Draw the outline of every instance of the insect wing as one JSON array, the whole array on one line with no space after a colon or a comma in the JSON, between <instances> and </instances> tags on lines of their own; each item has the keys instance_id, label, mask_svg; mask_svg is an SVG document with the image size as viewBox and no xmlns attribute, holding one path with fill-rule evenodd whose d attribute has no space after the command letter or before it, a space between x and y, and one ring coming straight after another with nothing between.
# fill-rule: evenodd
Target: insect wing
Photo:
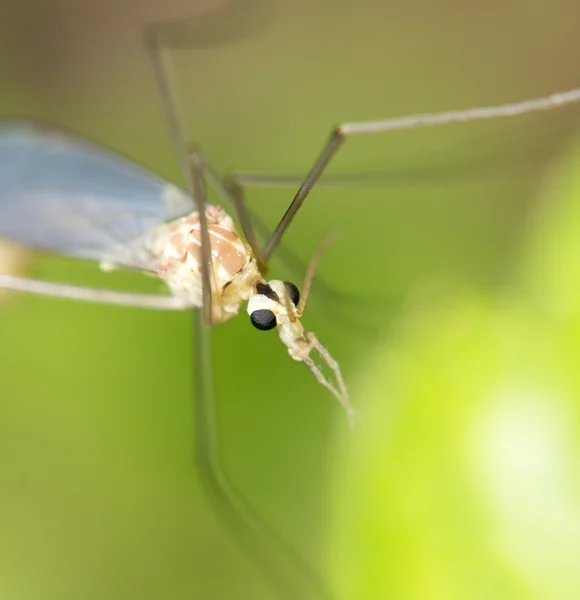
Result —
<instances>
[{"instance_id":1,"label":"insect wing","mask_svg":"<svg viewBox=\"0 0 580 600\"><path fill-rule=\"evenodd\" d=\"M27 120L10 119L0 123L0 236L24 245L69 256L120 263L130 267L143 268L148 266L138 252L127 252L127 246L161 223L192 212L194 208L192 199L178 188L136 164L107 149L60 128Z\"/></svg>"}]
</instances>

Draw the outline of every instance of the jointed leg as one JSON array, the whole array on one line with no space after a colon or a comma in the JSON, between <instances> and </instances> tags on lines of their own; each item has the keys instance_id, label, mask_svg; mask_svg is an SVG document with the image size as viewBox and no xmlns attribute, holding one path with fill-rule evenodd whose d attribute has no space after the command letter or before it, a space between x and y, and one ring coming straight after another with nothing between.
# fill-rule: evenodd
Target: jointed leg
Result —
<instances>
[{"instance_id":1,"label":"jointed leg","mask_svg":"<svg viewBox=\"0 0 580 600\"><path fill-rule=\"evenodd\" d=\"M327 598L325 586L304 560L283 543L279 535L264 522L235 487L230 484L219 463L212 413L214 400L211 385L213 378L210 365L210 342L207 329L198 322L196 356L196 456L204 484L212 500L234 535L241 541L242 549L253 557L264 573L276 586L276 591L286 598L310 597L314 595L321 598ZM162 59L158 27L146 31L145 39L171 134L187 180L188 190L197 204L202 232L202 265L204 292L204 311L212 306L206 299L210 278L214 273L211 262L211 255L205 215L205 194L204 165L198 153L189 149L168 78L167 71ZM234 30L247 18L248 12L243 9L241 15L234 12ZM227 4L220 10L227 11L236 7L244 9L245 2L232 2L231 6ZM288 562L292 565L290 579L284 566ZM201 31L201 37L208 34Z\"/></svg>"},{"instance_id":2,"label":"jointed leg","mask_svg":"<svg viewBox=\"0 0 580 600\"><path fill-rule=\"evenodd\" d=\"M203 165L206 172L219 192L223 194L234 206L241 224L244 235L250 245L258 263L262 276L267 273L268 267L264 253L257 240L254 233L254 224L265 233L267 228L256 215L252 214L246 205L242 188L235 176L222 178L209 163L205 162L202 156L198 154L199 160L203 161ZM301 291L301 302L298 309L299 317L302 314L306 303L314 274L321 256L328 246L336 238L336 234L332 234L325 239L308 265ZM288 249L284 249L285 260L303 267L302 261ZM339 294L328 283L322 282L327 291L332 294Z\"/></svg>"},{"instance_id":3,"label":"jointed leg","mask_svg":"<svg viewBox=\"0 0 580 600\"><path fill-rule=\"evenodd\" d=\"M246 207L242 188L234 182L225 180L223 183L224 189L229 190L229 195L235 207L244 235L252 250L256 259L261 274L265 276L268 270L268 266L266 257L255 236L252 224L252 219L250 214Z\"/></svg>"},{"instance_id":4,"label":"jointed leg","mask_svg":"<svg viewBox=\"0 0 580 600\"><path fill-rule=\"evenodd\" d=\"M520 102L490 107L484 107L430 114L421 114L392 119L342 124L334 130L312 168L300 186L292 202L265 246L264 251L266 259L270 257L287 228L297 213L306 198L348 136L377 133L455 123L511 117L555 108L580 101L580 87L570 91Z\"/></svg>"},{"instance_id":5,"label":"jointed leg","mask_svg":"<svg viewBox=\"0 0 580 600\"><path fill-rule=\"evenodd\" d=\"M190 151L188 155L191 174L193 182L194 196L198 209L200 225L201 243L201 266L203 301L203 311L205 320L208 325L212 325L214 318L214 308L212 305L216 302L220 303L215 309L220 313L223 310L218 295L214 298L212 293L212 289L217 290L217 285L215 279L215 272L211 252L211 246L207 224L206 207L206 189L204 164L196 151ZM222 321L219 313L217 314L217 322Z\"/></svg>"},{"instance_id":6,"label":"jointed leg","mask_svg":"<svg viewBox=\"0 0 580 600\"><path fill-rule=\"evenodd\" d=\"M169 68L163 56L163 48L160 41L163 30L155 27L150 27L144 33L145 45L159 93L164 114L176 154L180 162L186 181L186 187L195 202L199 215L201 234L201 265L204 318L208 324L212 324L213 320L211 278L215 278L207 227L206 212L206 196L204 170L204 166L197 153L189 150L182 119L174 89L170 79Z\"/></svg>"},{"instance_id":7,"label":"jointed leg","mask_svg":"<svg viewBox=\"0 0 580 600\"><path fill-rule=\"evenodd\" d=\"M93 289L45 281L28 279L4 274L0 274L0 288L54 297L60 297L78 300L140 308L167 310L183 310L190 306L183 300L177 297L168 295L142 294L101 289Z\"/></svg>"},{"instance_id":8,"label":"jointed leg","mask_svg":"<svg viewBox=\"0 0 580 600\"><path fill-rule=\"evenodd\" d=\"M175 87L171 80L169 63L165 59L163 46L161 40L165 30L163 26L152 25L143 31L143 41L158 93L163 113L176 156L180 163L182 172L186 178L186 184L189 192L193 195L194 187L187 159L188 142L185 134L186 130L179 107L178 99L174 91Z\"/></svg>"}]
</instances>

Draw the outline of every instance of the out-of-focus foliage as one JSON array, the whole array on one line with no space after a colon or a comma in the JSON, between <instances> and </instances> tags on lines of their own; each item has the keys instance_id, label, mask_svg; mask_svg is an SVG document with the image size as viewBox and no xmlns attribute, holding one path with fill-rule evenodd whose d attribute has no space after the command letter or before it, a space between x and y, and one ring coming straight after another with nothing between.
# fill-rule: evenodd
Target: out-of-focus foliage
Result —
<instances>
[{"instance_id":1,"label":"out-of-focus foliage","mask_svg":"<svg viewBox=\"0 0 580 600\"><path fill-rule=\"evenodd\" d=\"M349 444L342 446L335 466L330 505L333 536L328 547L329 570L343 598L465 599L571 599L580 596L580 574L576 568L580 549L580 496L578 492L580 377L578 373L580 298L580 154L577 149L565 155L543 186L541 205L533 217L522 263L504 290L486 296L444 284L440 288L421 289L402 315L396 331L371 358L357 394L365 399L367 424Z\"/></svg>"}]
</instances>

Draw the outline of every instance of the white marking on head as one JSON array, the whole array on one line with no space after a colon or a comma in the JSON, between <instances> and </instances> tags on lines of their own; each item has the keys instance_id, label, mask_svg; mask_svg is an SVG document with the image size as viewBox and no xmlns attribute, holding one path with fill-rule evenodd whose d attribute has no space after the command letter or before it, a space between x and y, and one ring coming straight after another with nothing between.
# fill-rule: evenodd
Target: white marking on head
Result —
<instances>
[{"instance_id":1,"label":"white marking on head","mask_svg":"<svg viewBox=\"0 0 580 600\"><path fill-rule=\"evenodd\" d=\"M253 312L264 310L269 311L274 315L279 336L281 340L287 348L289 355L295 360L305 363L310 369L319 383L328 389L346 409L350 425L354 425L355 413L354 408L350 405L345 384L338 364L314 334L305 330L299 318L297 307L292 302L289 290L283 281L273 280L267 283L261 282L254 286L253 294L248 301L247 313L252 317ZM324 375L310 355L314 349L334 374L335 383L331 383Z\"/></svg>"}]
</instances>

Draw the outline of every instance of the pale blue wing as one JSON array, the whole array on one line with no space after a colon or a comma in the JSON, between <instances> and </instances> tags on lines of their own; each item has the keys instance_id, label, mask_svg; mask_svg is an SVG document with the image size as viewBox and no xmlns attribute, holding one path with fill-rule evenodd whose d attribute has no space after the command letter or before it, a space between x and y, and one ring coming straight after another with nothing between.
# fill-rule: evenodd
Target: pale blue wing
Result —
<instances>
[{"instance_id":1,"label":"pale blue wing","mask_svg":"<svg viewBox=\"0 0 580 600\"><path fill-rule=\"evenodd\" d=\"M31 247L66 255L99 260L113 260L118 253L118 249L137 239L159 224L194 211L193 201L184 192L147 170L102 146L55 126L27 120L8 119L0 122L0 236Z\"/></svg>"}]
</instances>

